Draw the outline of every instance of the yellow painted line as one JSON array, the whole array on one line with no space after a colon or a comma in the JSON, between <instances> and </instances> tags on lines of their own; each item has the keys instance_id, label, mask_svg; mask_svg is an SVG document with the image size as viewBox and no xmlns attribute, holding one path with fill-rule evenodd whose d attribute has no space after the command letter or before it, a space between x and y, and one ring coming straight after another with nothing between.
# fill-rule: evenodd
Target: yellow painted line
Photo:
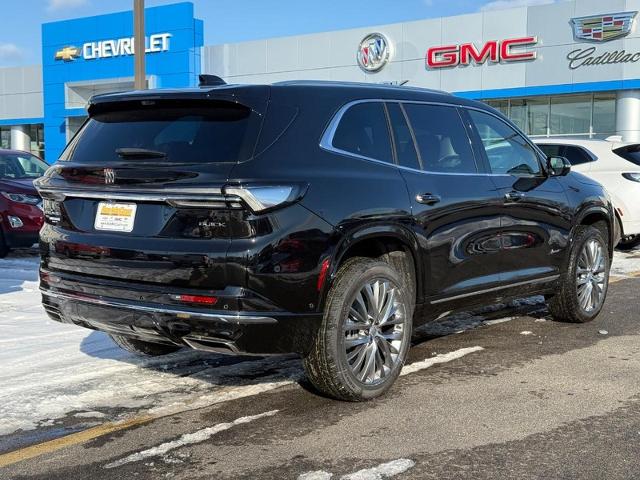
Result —
<instances>
[{"instance_id":1,"label":"yellow painted line","mask_svg":"<svg viewBox=\"0 0 640 480\"><path fill-rule=\"evenodd\" d=\"M156 416L146 415L119 422L110 422L79 432L7 453L0 455L0 468L4 467L45 454L57 451L63 448L79 444L107 434L122 430L149 422L157 418Z\"/></svg>"},{"instance_id":2,"label":"yellow painted line","mask_svg":"<svg viewBox=\"0 0 640 480\"><path fill-rule=\"evenodd\" d=\"M630 272L623 275L622 276L614 275L610 277L609 283L614 283L630 278L636 278L640 277L640 271L636 271L634 272Z\"/></svg>"}]
</instances>

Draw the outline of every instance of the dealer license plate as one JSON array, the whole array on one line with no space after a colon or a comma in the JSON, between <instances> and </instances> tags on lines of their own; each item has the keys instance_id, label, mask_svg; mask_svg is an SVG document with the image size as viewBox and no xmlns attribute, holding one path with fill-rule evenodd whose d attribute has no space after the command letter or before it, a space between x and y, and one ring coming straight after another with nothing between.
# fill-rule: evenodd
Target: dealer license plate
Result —
<instances>
[{"instance_id":1,"label":"dealer license plate","mask_svg":"<svg viewBox=\"0 0 640 480\"><path fill-rule=\"evenodd\" d=\"M133 231L137 206L136 204L128 203L100 202L97 211L94 226L96 230L123 232L129 233Z\"/></svg>"}]
</instances>

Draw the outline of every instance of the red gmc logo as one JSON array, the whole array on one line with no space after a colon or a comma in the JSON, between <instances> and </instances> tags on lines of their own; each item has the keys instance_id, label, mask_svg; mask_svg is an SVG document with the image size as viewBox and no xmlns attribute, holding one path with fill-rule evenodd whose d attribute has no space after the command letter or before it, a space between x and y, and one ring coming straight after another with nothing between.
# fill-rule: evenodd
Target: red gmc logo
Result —
<instances>
[{"instance_id":1,"label":"red gmc logo","mask_svg":"<svg viewBox=\"0 0 640 480\"><path fill-rule=\"evenodd\" d=\"M499 41L488 41L480 50L472 43L468 43L460 45L449 45L430 48L427 52L426 59L427 67L433 69L437 68L454 67L460 65L468 65L473 62L477 64L482 64L488 61L492 63L509 62L533 60L537 58L537 51L528 52L518 51L518 48L537 45L538 41L537 36L530 36Z\"/></svg>"}]
</instances>

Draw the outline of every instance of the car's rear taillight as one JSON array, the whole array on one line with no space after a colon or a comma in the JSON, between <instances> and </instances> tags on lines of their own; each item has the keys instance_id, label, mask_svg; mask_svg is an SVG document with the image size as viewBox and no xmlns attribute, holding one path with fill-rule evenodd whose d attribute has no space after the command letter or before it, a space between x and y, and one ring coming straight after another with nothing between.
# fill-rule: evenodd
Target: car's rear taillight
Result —
<instances>
[{"instance_id":1,"label":"car's rear taillight","mask_svg":"<svg viewBox=\"0 0 640 480\"><path fill-rule=\"evenodd\" d=\"M262 213L266 211L284 206L299 200L304 194L306 190L306 186L293 184L291 185L266 185L238 186L230 185L224 187L223 191L225 195L231 195L239 197L254 213Z\"/></svg>"},{"instance_id":2,"label":"car's rear taillight","mask_svg":"<svg viewBox=\"0 0 640 480\"><path fill-rule=\"evenodd\" d=\"M58 201L44 198L43 200L42 207L46 220L51 223L55 224L59 222L61 218L61 211L60 204Z\"/></svg>"}]
</instances>

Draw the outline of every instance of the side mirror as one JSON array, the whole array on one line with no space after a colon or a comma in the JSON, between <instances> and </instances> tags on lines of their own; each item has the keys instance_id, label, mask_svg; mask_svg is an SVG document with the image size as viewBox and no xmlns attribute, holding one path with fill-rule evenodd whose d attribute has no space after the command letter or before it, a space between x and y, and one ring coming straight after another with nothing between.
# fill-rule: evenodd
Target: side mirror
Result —
<instances>
[{"instance_id":1,"label":"side mirror","mask_svg":"<svg viewBox=\"0 0 640 480\"><path fill-rule=\"evenodd\" d=\"M571 165L569 161L564 157L552 156L547 159L547 165L550 176L565 176L569 174L571 170Z\"/></svg>"}]
</instances>

